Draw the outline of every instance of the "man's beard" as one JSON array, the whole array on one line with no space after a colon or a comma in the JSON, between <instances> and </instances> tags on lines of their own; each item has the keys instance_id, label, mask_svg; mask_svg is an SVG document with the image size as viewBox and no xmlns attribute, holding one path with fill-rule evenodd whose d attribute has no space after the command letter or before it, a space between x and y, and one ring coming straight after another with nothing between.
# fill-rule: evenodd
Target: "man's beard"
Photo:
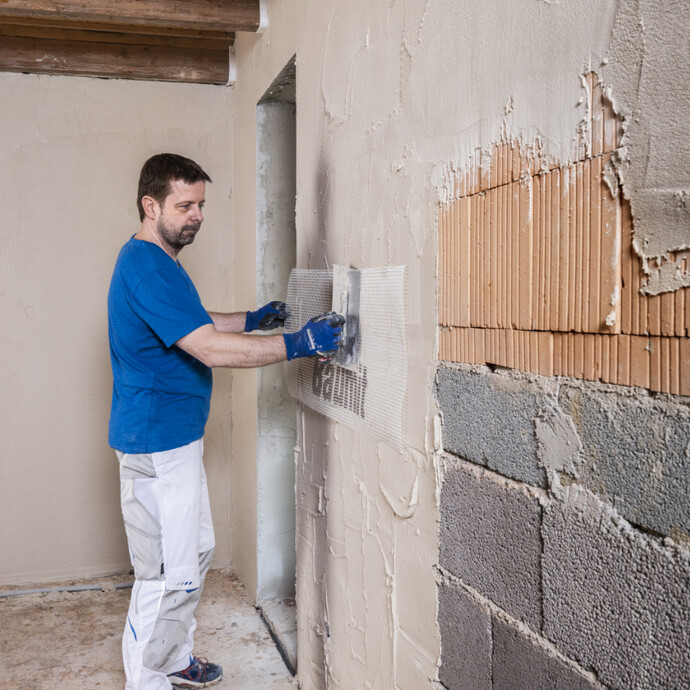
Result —
<instances>
[{"instance_id":1,"label":"man's beard","mask_svg":"<svg viewBox=\"0 0 690 690\"><path fill-rule=\"evenodd\" d=\"M201 224L189 224L182 226L179 230L167 224L162 216L158 218L157 227L157 231L167 244L178 251L185 246L193 242Z\"/></svg>"}]
</instances>

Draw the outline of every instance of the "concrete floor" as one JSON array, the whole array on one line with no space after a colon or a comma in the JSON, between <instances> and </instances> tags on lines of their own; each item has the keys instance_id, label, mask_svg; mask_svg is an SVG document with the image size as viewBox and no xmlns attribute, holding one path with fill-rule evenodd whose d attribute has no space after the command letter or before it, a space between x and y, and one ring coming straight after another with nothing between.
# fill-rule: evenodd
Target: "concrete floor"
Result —
<instances>
[{"instance_id":1,"label":"concrete floor","mask_svg":"<svg viewBox=\"0 0 690 690\"><path fill-rule=\"evenodd\" d=\"M295 673L297 666L297 626L295 602L295 598L267 600L261 603L260 610L265 622L270 629L274 639L279 647L283 658L291 673Z\"/></svg>"},{"instance_id":2,"label":"concrete floor","mask_svg":"<svg viewBox=\"0 0 690 690\"><path fill-rule=\"evenodd\" d=\"M132 578L121 577L68 583L101 585L104 591L54 592L0 598L0 687L18 690L83 690L124 688L120 645L131 589L115 589L115 585ZM217 687L221 690L297 690L297 684L289 672L260 617L239 582L226 571L216 570L209 573L197 615L198 626L195 638L195 654L221 664L224 669L224 680Z\"/></svg>"}]
</instances>

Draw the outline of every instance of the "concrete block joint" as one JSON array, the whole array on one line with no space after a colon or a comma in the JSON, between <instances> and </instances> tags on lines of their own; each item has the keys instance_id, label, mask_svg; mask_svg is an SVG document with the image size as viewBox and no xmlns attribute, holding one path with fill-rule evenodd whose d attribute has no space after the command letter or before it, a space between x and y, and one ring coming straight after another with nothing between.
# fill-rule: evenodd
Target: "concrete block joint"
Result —
<instances>
[{"instance_id":1,"label":"concrete block joint","mask_svg":"<svg viewBox=\"0 0 690 690\"><path fill-rule=\"evenodd\" d=\"M561 484L579 484L612 505L626 520L644 530L690 543L690 429L690 403L687 399L618 386L565 379L545 378L514 371L491 372L488 368L469 365L440 365L436 376L436 397L443 416L443 448L448 452L507 477L540 488L556 489Z\"/></svg>"},{"instance_id":2,"label":"concrete block joint","mask_svg":"<svg viewBox=\"0 0 690 690\"><path fill-rule=\"evenodd\" d=\"M535 657L528 666L539 669L535 687L682 688L690 659L686 637L690 622L690 550L670 538L661 539L635 528L614 507L580 485L554 485L549 493L446 454L446 470L441 493L440 569L443 579L439 601L439 620L444 651L441 667L452 654L451 666L458 666L465 654L477 661L476 639L467 641L468 632L455 630L450 622L469 619L468 605L446 591L451 587L470 595L474 602L510 626L503 631L500 661L496 662L496 636L492 633L492 684L486 687L509 687L511 659ZM464 685L449 681L454 674L447 669L440 677L450 690ZM567 685L562 676L574 673ZM462 649L457 649L458 640L464 640ZM560 679L557 685L548 684L554 678Z\"/></svg>"},{"instance_id":3,"label":"concrete block joint","mask_svg":"<svg viewBox=\"0 0 690 690\"><path fill-rule=\"evenodd\" d=\"M542 689L565 688L572 690L604 690L595 675L562 654L553 643L510 616L493 602L440 567L439 622L442 644L442 663L439 675L441 686L449 690L514 690L518 688Z\"/></svg>"},{"instance_id":4,"label":"concrete block joint","mask_svg":"<svg viewBox=\"0 0 690 690\"><path fill-rule=\"evenodd\" d=\"M537 497L489 473L477 472L468 462L448 468L444 482L441 497L440 564L536 631L540 630L542 622L541 599L541 505Z\"/></svg>"}]
</instances>

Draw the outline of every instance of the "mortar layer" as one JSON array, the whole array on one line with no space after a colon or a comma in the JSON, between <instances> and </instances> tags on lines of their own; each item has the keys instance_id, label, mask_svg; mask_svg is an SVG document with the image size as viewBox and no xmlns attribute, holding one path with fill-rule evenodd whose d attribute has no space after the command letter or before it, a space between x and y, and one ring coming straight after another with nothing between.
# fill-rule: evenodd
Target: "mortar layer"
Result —
<instances>
[{"instance_id":1,"label":"mortar layer","mask_svg":"<svg viewBox=\"0 0 690 690\"><path fill-rule=\"evenodd\" d=\"M551 379L510 371L491 373L487 368L470 365L442 365L437 372L437 396L443 416L443 443L446 450L511 478L538 486L556 486L562 482L580 484L611 504L628 520L641 528L686 541L690 530L690 507L687 497L690 492L690 411L686 398L650 393L633 388L579 381L565 378Z\"/></svg>"},{"instance_id":2,"label":"mortar layer","mask_svg":"<svg viewBox=\"0 0 690 690\"><path fill-rule=\"evenodd\" d=\"M630 199L634 221L635 248L645 263L648 274L647 292L653 295L690 285L690 272L679 270L669 253L690 249L690 166L690 138L681 134L690 128L690 89L687 84L690 71L690 48L687 19L687 3L683 0L668 0L662 3L651 0L629 0L617 3L616 21L603 73L604 85L615 108L625 119L625 132L621 159L617 163L617 171L622 183L625 196Z\"/></svg>"}]
</instances>

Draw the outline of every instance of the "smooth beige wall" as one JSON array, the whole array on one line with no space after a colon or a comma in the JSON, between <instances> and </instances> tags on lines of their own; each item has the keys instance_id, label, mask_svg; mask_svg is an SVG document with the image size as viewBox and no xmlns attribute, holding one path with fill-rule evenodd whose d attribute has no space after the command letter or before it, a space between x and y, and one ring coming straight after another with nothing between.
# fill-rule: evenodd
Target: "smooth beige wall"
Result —
<instances>
[{"instance_id":1,"label":"smooth beige wall","mask_svg":"<svg viewBox=\"0 0 690 690\"><path fill-rule=\"evenodd\" d=\"M128 571L129 565L120 512L117 461L107 442L111 384L105 301L112 268L120 247L139 227L135 202L138 173L145 158L160 151L174 151L198 160L214 180L207 190L206 222L194 245L180 256L208 309L233 309L232 204L232 144L233 90L223 87L9 74L0 74L0 427L2 475L0 486L0 583L11 584L56 580ZM206 437L206 458L218 543L214 566L229 566L231 555L229 521L231 424L229 420L231 373L216 371L214 400Z\"/></svg>"}]
</instances>

